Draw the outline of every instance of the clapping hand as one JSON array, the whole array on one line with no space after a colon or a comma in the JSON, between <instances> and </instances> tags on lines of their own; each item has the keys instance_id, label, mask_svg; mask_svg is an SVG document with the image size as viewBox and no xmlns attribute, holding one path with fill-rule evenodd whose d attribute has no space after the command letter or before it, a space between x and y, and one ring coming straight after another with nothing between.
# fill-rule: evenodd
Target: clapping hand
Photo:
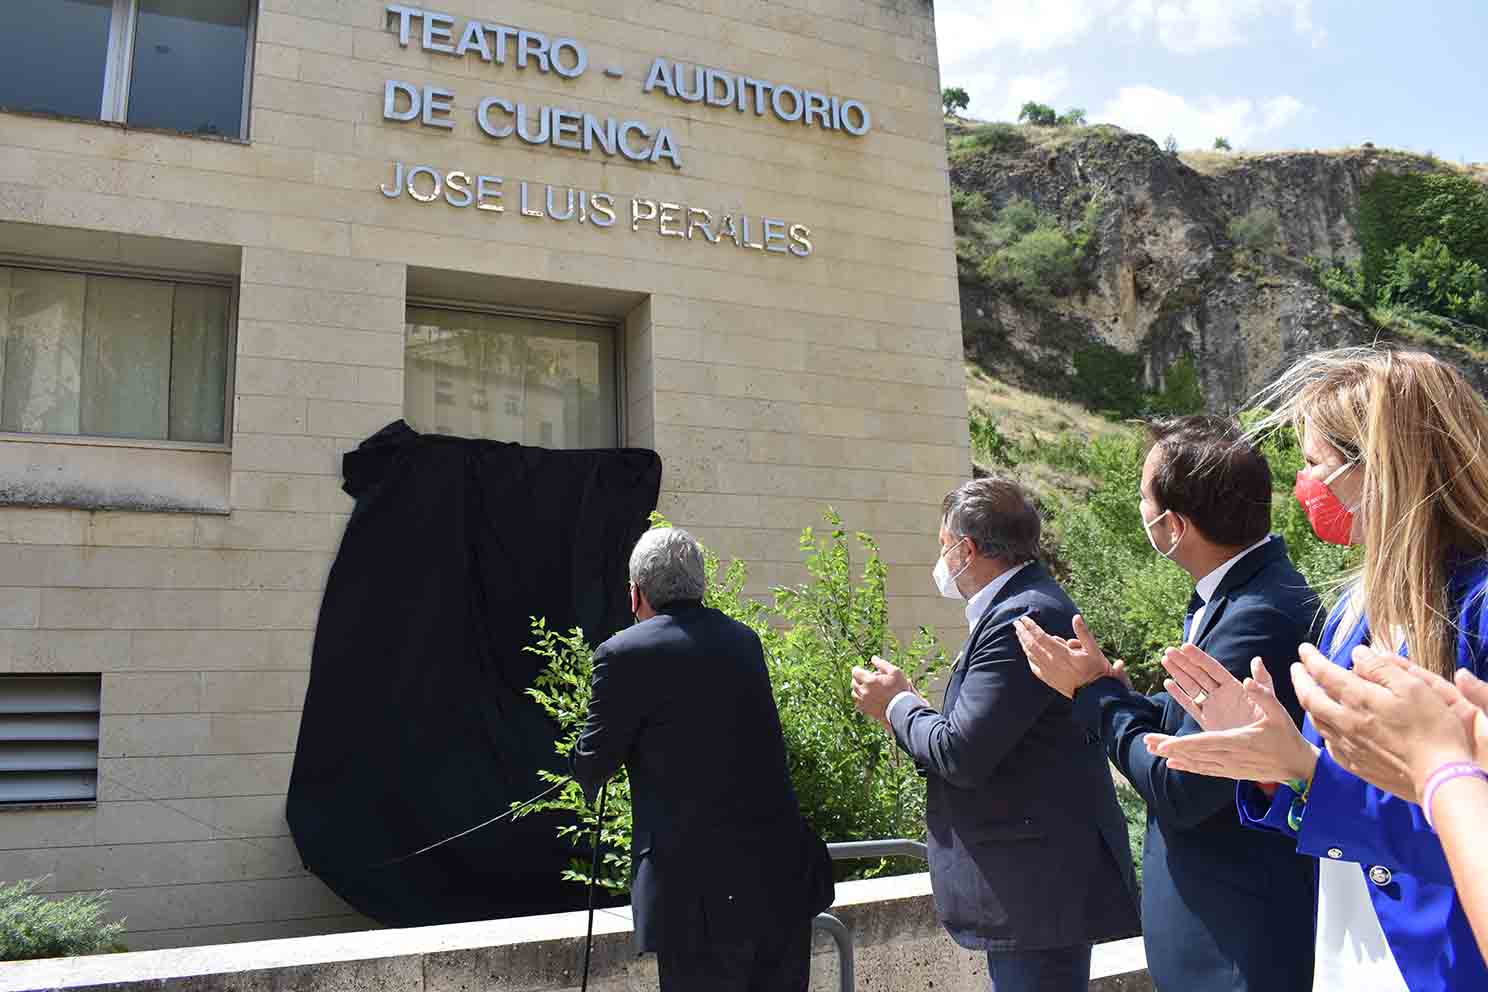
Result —
<instances>
[{"instance_id":1,"label":"clapping hand","mask_svg":"<svg viewBox=\"0 0 1488 992\"><path fill-rule=\"evenodd\" d=\"M1014 628L1034 675L1067 698L1072 698L1078 689L1107 676L1119 678L1130 687L1123 663L1111 665L1080 615L1073 619L1075 638L1065 639L1048 634L1026 615L1014 621Z\"/></svg>"},{"instance_id":2,"label":"clapping hand","mask_svg":"<svg viewBox=\"0 0 1488 992\"><path fill-rule=\"evenodd\" d=\"M872 671L856 666L852 671L852 694L855 706L860 712L877 722L887 730L891 729L887 717L888 706L899 693L905 691L914 692L913 686L903 671L878 656L871 658Z\"/></svg>"},{"instance_id":3,"label":"clapping hand","mask_svg":"<svg viewBox=\"0 0 1488 992\"><path fill-rule=\"evenodd\" d=\"M1457 685L1396 655L1362 646L1354 650L1352 672L1333 663L1310 645L1304 645L1299 663L1291 669L1298 698L1327 742L1329 753L1345 769L1376 786L1415 803L1420 801L1425 782L1437 768L1455 761L1483 763L1488 757L1488 714L1480 707L1488 701L1488 687L1466 671L1459 671Z\"/></svg>"},{"instance_id":4,"label":"clapping hand","mask_svg":"<svg viewBox=\"0 0 1488 992\"><path fill-rule=\"evenodd\" d=\"M1263 714L1247 696L1244 685L1216 660L1194 644L1166 650L1162 663L1170 677L1164 680L1164 688L1199 725L1205 731L1219 731L1237 729L1253 722ZM1252 670L1262 659L1252 660Z\"/></svg>"},{"instance_id":5,"label":"clapping hand","mask_svg":"<svg viewBox=\"0 0 1488 992\"><path fill-rule=\"evenodd\" d=\"M1267 782L1312 779L1319 750L1302 736L1277 697L1268 671L1259 658L1252 660L1252 677L1239 684L1217 661L1191 645L1165 656L1164 665L1175 678L1169 680L1178 691L1173 697L1206 729L1202 733L1179 737L1148 733L1144 739L1149 752L1166 759L1172 769L1222 778Z\"/></svg>"}]
</instances>

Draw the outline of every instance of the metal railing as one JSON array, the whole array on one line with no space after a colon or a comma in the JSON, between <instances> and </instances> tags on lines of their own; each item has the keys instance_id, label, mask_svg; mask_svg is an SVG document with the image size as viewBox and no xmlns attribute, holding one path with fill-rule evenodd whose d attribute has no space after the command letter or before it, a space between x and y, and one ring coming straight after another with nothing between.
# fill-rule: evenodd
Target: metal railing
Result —
<instances>
[{"instance_id":1,"label":"metal railing","mask_svg":"<svg viewBox=\"0 0 1488 992\"><path fill-rule=\"evenodd\" d=\"M928 860L928 852L925 843L900 838L894 839L827 844L829 854L834 861L870 858L907 857ZM854 945L851 931L838 917L829 912L823 912L814 919L814 928L831 936L837 946L839 962L839 987L842 992L855 992Z\"/></svg>"}]
</instances>

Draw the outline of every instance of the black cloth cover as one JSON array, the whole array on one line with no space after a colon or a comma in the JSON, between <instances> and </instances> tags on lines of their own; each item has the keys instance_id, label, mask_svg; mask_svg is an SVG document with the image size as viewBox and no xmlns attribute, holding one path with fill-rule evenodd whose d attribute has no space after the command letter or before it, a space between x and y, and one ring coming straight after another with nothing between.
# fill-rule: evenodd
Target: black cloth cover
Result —
<instances>
[{"instance_id":1,"label":"black cloth cover","mask_svg":"<svg viewBox=\"0 0 1488 992\"><path fill-rule=\"evenodd\" d=\"M531 643L530 617L545 617L551 629L581 627L594 645L628 624L627 557L657 503L661 472L660 457L645 450L554 451L498 442L423 435L397 420L343 457L344 488L356 501L324 593L287 804L287 819L304 864L357 910L386 925L408 926L517 916L582 908L583 889L559 877L575 850L555 836L556 818L541 814L503 822L400 864L376 866L483 821L544 790L537 769L568 771L554 753L555 727L525 693L543 661L522 648Z\"/></svg>"}]
</instances>

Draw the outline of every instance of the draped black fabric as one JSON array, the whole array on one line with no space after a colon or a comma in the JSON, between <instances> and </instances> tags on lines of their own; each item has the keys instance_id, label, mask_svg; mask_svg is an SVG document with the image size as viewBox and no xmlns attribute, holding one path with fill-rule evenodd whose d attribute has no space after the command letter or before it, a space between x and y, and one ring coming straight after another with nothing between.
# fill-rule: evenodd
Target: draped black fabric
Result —
<instances>
[{"instance_id":1,"label":"draped black fabric","mask_svg":"<svg viewBox=\"0 0 1488 992\"><path fill-rule=\"evenodd\" d=\"M344 489L357 500L326 586L314 643L312 668L287 802L288 822L304 863L354 908L386 925L408 926L580 909L584 892L560 877L574 850L555 836L555 819L541 814L503 822L406 862L376 866L480 822L543 790L537 770L567 771L553 751L555 728L526 693L543 661L522 648L531 643L530 617L545 617L551 629L581 627L594 645L630 622L626 584L628 552L645 529L659 492L661 462L655 452L638 450L554 451L504 443L419 434L400 420L343 457Z\"/></svg>"}]
</instances>

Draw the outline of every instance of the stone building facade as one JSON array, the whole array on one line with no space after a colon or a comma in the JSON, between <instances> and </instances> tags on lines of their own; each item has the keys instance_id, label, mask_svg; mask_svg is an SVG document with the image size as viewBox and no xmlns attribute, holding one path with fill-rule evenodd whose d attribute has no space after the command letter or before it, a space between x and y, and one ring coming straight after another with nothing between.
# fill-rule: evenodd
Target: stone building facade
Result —
<instances>
[{"instance_id":1,"label":"stone building facade","mask_svg":"<svg viewBox=\"0 0 1488 992\"><path fill-rule=\"evenodd\" d=\"M930 582L939 499L969 471L958 298L930 0L519 0L425 8L367 0L220 0L190 6L153 0L15 0L0 16L0 258L0 880L45 876L49 892L108 890L134 949L320 933L369 925L302 870L282 814L321 592L351 505L340 489L340 455L389 422L552 446L649 446L665 461L661 510L725 555L747 558L756 591L801 577L798 535L830 505L883 544L896 626L961 623Z\"/></svg>"}]
</instances>

